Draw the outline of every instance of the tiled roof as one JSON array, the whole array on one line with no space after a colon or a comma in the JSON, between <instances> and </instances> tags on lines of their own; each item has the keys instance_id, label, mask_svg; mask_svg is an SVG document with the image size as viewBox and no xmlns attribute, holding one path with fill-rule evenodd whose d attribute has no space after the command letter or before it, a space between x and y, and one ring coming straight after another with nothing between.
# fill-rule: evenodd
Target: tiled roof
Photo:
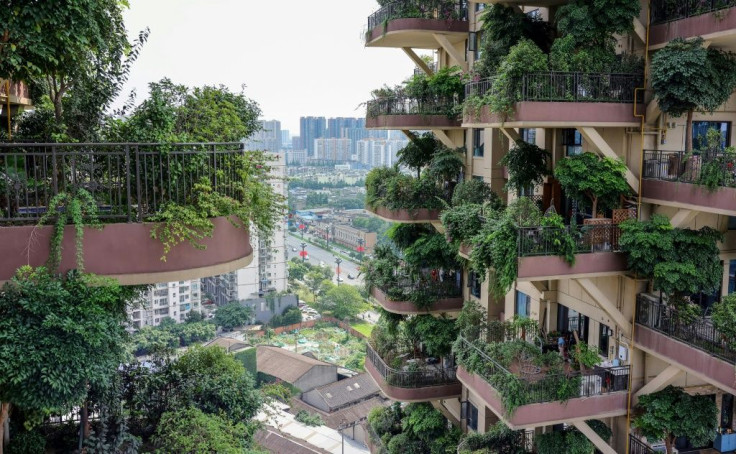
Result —
<instances>
[{"instance_id":1,"label":"tiled roof","mask_svg":"<svg viewBox=\"0 0 736 454\"><path fill-rule=\"evenodd\" d=\"M275 377L292 384L315 366L326 366L337 367L331 364L274 346L258 346L256 354L257 371L264 373Z\"/></svg>"},{"instance_id":2,"label":"tiled roof","mask_svg":"<svg viewBox=\"0 0 736 454\"><path fill-rule=\"evenodd\" d=\"M368 374L363 373L353 377L342 380L314 389L326 403L328 408L332 409L339 408L352 402L357 402L380 392L378 387Z\"/></svg>"}]
</instances>

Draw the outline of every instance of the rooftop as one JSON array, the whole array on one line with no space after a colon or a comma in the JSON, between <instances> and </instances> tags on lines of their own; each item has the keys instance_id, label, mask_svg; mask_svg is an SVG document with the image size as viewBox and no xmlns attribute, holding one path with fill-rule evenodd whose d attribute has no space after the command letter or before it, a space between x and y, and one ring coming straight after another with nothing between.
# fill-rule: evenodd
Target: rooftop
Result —
<instances>
[{"instance_id":1,"label":"rooftop","mask_svg":"<svg viewBox=\"0 0 736 454\"><path fill-rule=\"evenodd\" d=\"M315 389L311 392L317 392L327 405L333 411L351 403L359 401L380 392L378 387L368 374L363 373L353 377L342 380Z\"/></svg>"},{"instance_id":2,"label":"rooftop","mask_svg":"<svg viewBox=\"0 0 736 454\"><path fill-rule=\"evenodd\" d=\"M258 346L256 355L257 370L290 383L293 383L315 366L326 366L337 367L337 366L310 357L273 346Z\"/></svg>"}]
</instances>

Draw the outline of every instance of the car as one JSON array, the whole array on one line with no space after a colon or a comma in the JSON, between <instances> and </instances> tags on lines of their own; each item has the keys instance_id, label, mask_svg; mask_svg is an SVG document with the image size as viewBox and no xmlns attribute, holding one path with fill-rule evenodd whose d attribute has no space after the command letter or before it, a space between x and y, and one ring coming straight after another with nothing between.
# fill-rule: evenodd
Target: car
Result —
<instances>
[{"instance_id":1,"label":"car","mask_svg":"<svg viewBox=\"0 0 736 454\"><path fill-rule=\"evenodd\" d=\"M343 279L340 277L338 277L337 280L338 284L340 282L343 282Z\"/></svg>"},{"instance_id":2,"label":"car","mask_svg":"<svg viewBox=\"0 0 736 454\"><path fill-rule=\"evenodd\" d=\"M347 276L348 279L353 279L356 277L351 273L350 272Z\"/></svg>"},{"instance_id":3,"label":"car","mask_svg":"<svg viewBox=\"0 0 736 454\"><path fill-rule=\"evenodd\" d=\"M296 247L292 247L291 250L292 252L296 252L297 251Z\"/></svg>"}]
</instances>

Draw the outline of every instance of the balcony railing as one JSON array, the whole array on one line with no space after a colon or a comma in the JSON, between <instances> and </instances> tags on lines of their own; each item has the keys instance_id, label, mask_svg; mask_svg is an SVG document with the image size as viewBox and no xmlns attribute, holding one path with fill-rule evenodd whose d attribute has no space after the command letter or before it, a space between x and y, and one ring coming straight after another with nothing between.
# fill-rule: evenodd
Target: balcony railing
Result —
<instances>
[{"instance_id":1,"label":"balcony railing","mask_svg":"<svg viewBox=\"0 0 736 454\"><path fill-rule=\"evenodd\" d=\"M709 317L698 317L694 320L684 320L673 307L653 301L639 294L637 298L637 305L636 322L642 325L685 343L695 348L706 352L713 356L732 364L736 364L736 350L729 345L729 341L715 327Z\"/></svg>"},{"instance_id":2,"label":"balcony railing","mask_svg":"<svg viewBox=\"0 0 736 454\"><path fill-rule=\"evenodd\" d=\"M632 433L629 437L629 454L657 454L652 448L635 436Z\"/></svg>"},{"instance_id":3,"label":"balcony railing","mask_svg":"<svg viewBox=\"0 0 736 454\"><path fill-rule=\"evenodd\" d=\"M461 337L462 348L467 351L471 351L481 358L482 366L479 371L468 371L477 374L495 388L494 384L502 383L507 385L510 380L518 380L521 386L518 392L522 399L521 405L567 400L571 398L599 396L628 390L629 374L629 366L625 366L602 368L597 367L592 370L582 371L573 371L561 374L547 374L535 368L531 372L526 370L533 368L519 367L522 371L520 375L515 375L472 343ZM562 387L572 392L561 399L559 391Z\"/></svg>"},{"instance_id":4,"label":"balcony railing","mask_svg":"<svg viewBox=\"0 0 736 454\"><path fill-rule=\"evenodd\" d=\"M387 115L443 115L452 118L456 117L458 113L457 106L461 101L453 97L440 97L414 98L406 96L393 96L393 97L373 99L367 102L367 117L372 118Z\"/></svg>"},{"instance_id":5,"label":"balcony railing","mask_svg":"<svg viewBox=\"0 0 736 454\"><path fill-rule=\"evenodd\" d=\"M380 356L370 345L366 345L366 359L371 362L378 372L384 379L388 385L399 388L407 388L411 389L457 384L456 367L443 367L440 365L428 365L420 366L420 370L402 370L389 367Z\"/></svg>"},{"instance_id":6,"label":"balcony railing","mask_svg":"<svg viewBox=\"0 0 736 454\"><path fill-rule=\"evenodd\" d=\"M466 21L468 16L467 12L467 1L461 0L396 0L384 6L368 17L367 31L370 31L377 27L385 24L394 19L407 18L454 20Z\"/></svg>"},{"instance_id":7,"label":"balcony railing","mask_svg":"<svg viewBox=\"0 0 736 454\"><path fill-rule=\"evenodd\" d=\"M421 278L405 277L398 277L396 282L378 287L391 299L395 301L395 297L402 298L408 298L408 296L416 292L422 292L430 294L437 299L457 298L462 296L462 280L459 282L454 279L445 278L443 281L439 276L432 277L427 275Z\"/></svg>"},{"instance_id":8,"label":"balcony railing","mask_svg":"<svg viewBox=\"0 0 736 454\"><path fill-rule=\"evenodd\" d=\"M185 203L191 194L193 186L204 178L209 180L214 191L226 196L237 197L238 177L236 162L245 152L241 143L156 144L0 144L0 223L35 223L45 214L51 201L57 194L80 188L89 192L98 204L98 218L115 221L140 222L157 213L162 206L168 202Z\"/></svg>"},{"instance_id":9,"label":"balcony railing","mask_svg":"<svg viewBox=\"0 0 736 454\"><path fill-rule=\"evenodd\" d=\"M736 0L681 0L677 1L667 0L652 0L651 5L651 24L653 25L700 15L736 6Z\"/></svg>"},{"instance_id":10,"label":"balcony railing","mask_svg":"<svg viewBox=\"0 0 736 454\"><path fill-rule=\"evenodd\" d=\"M704 184L706 180L712 184L725 187L736 187L736 153L714 152L698 152L698 154L688 154L682 151L668 151L644 150L644 169L643 178L699 184Z\"/></svg>"},{"instance_id":11,"label":"balcony railing","mask_svg":"<svg viewBox=\"0 0 736 454\"><path fill-rule=\"evenodd\" d=\"M531 101L536 102L597 102L620 103L633 103L635 99L635 88L643 86L643 74L613 73L548 72L524 74L521 78L514 79L508 89L513 90L516 86L516 93L511 94L515 102ZM483 96L493 89L495 78L490 78L466 84L465 91L466 96Z\"/></svg>"},{"instance_id":12,"label":"balcony railing","mask_svg":"<svg viewBox=\"0 0 736 454\"><path fill-rule=\"evenodd\" d=\"M531 256L541 256L558 255L563 252L560 245L562 240L567 236L571 237L575 244L575 253L616 252L620 250L619 241L621 233L618 225L610 224L597 225L567 226L563 228L551 227L531 227L519 228L518 244L520 257Z\"/></svg>"}]
</instances>

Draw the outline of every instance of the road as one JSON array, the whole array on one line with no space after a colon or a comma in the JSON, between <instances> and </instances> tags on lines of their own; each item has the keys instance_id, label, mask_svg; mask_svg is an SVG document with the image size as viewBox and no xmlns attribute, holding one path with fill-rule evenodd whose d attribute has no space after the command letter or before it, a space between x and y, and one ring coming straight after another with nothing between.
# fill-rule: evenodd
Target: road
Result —
<instances>
[{"instance_id":1,"label":"road","mask_svg":"<svg viewBox=\"0 0 736 454\"><path fill-rule=\"evenodd\" d=\"M315 245L307 243L305 251L308 253L309 261L312 265L320 265L321 262L328 266L335 272L337 266L334 254ZM343 259L340 265L340 275L344 283L359 286L363 285L362 275L355 279L348 279L346 275L351 274L356 277L358 273L358 264L354 262ZM291 235L287 235L287 257L289 260L293 257L299 257L302 241L300 237L295 237ZM304 238L312 239L311 235L307 234Z\"/></svg>"}]
</instances>

